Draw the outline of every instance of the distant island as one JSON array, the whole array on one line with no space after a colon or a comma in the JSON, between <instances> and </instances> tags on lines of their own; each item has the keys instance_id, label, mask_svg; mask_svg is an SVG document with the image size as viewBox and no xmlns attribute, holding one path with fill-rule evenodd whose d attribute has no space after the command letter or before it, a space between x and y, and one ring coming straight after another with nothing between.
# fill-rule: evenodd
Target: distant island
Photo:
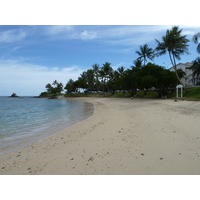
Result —
<instances>
[{"instance_id":1,"label":"distant island","mask_svg":"<svg viewBox=\"0 0 200 200\"><path fill-rule=\"evenodd\" d=\"M14 93L9 97L20 97L15 94L17 93Z\"/></svg>"}]
</instances>

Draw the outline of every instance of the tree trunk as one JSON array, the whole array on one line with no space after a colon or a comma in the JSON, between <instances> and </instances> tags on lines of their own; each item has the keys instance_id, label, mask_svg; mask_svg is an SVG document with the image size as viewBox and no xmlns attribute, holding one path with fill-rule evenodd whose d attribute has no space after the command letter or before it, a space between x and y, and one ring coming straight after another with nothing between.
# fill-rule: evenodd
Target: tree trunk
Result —
<instances>
[{"instance_id":1,"label":"tree trunk","mask_svg":"<svg viewBox=\"0 0 200 200\"><path fill-rule=\"evenodd\" d=\"M175 71L175 73L179 83L180 83L187 92L189 92L189 90L187 90L182 82L179 77L177 71L175 57L172 53L172 56L170 52L169 51L169 56L172 64ZM173 56L173 61L172 59Z\"/></svg>"}]
</instances>

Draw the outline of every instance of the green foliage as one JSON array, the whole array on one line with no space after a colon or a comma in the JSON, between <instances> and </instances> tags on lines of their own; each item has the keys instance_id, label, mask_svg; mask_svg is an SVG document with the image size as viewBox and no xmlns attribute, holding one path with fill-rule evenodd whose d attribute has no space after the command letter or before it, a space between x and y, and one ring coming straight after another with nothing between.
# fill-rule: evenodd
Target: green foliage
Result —
<instances>
[{"instance_id":1,"label":"green foliage","mask_svg":"<svg viewBox=\"0 0 200 200\"><path fill-rule=\"evenodd\" d=\"M200 87L195 87L193 88L189 88L189 92L187 92L184 96L185 99L192 100L200 100Z\"/></svg>"},{"instance_id":2,"label":"green foliage","mask_svg":"<svg viewBox=\"0 0 200 200\"><path fill-rule=\"evenodd\" d=\"M153 61L154 57L154 52L152 48L149 48L147 44L146 44L142 46L140 46L140 51L136 51L135 53L139 55L137 56L139 56L137 60L144 61L144 65L145 67L145 62L147 62L147 58Z\"/></svg>"},{"instance_id":3,"label":"green foliage","mask_svg":"<svg viewBox=\"0 0 200 200\"><path fill-rule=\"evenodd\" d=\"M188 44L189 40L187 38L186 40L186 35L181 35L182 33L182 29L179 29L178 25L171 28L173 29L168 30L170 29L167 30L165 36L162 36L162 40L160 41L156 39L157 45L156 49L155 50L157 56L161 56L166 54L167 52L169 55L169 57L176 74L178 81L183 85L177 73L176 64L176 59L179 60L180 60L180 56L184 54L189 54L188 49Z\"/></svg>"},{"instance_id":4,"label":"green foliage","mask_svg":"<svg viewBox=\"0 0 200 200\"><path fill-rule=\"evenodd\" d=\"M76 92L77 87L77 83L76 85L77 82L74 82L71 78L67 83L64 89L68 91L65 93L71 93Z\"/></svg>"},{"instance_id":5,"label":"green foliage","mask_svg":"<svg viewBox=\"0 0 200 200\"><path fill-rule=\"evenodd\" d=\"M196 49L199 54L200 52L200 44L199 40L200 36L200 33L196 33L193 37L192 40L196 45L197 43L197 49Z\"/></svg>"},{"instance_id":6,"label":"green foliage","mask_svg":"<svg viewBox=\"0 0 200 200\"><path fill-rule=\"evenodd\" d=\"M41 97L52 97L52 94L51 94L47 92L40 92L42 93L38 96Z\"/></svg>"},{"instance_id":7,"label":"green foliage","mask_svg":"<svg viewBox=\"0 0 200 200\"><path fill-rule=\"evenodd\" d=\"M131 66L131 68L126 70L123 66L118 68L114 71L110 65L107 61L100 69L97 64L93 65L93 69L89 69L81 74L81 75L75 82L71 79L68 81L64 89L66 90L66 96L86 96L99 97L103 95L105 97L128 97L136 95L138 89L142 90L147 97L149 96L149 89L153 88L156 92L156 96L160 96L167 95L169 89L174 88L177 83L175 73L165 69L163 67L150 63L142 67L140 62L135 62L135 66ZM58 83L56 80L51 84L46 85L47 92L40 95L44 96L50 95L53 96L60 93L63 89L62 83ZM84 90L85 92L82 94L79 92Z\"/></svg>"},{"instance_id":8,"label":"green foliage","mask_svg":"<svg viewBox=\"0 0 200 200\"><path fill-rule=\"evenodd\" d=\"M193 76L194 80L193 84L196 85L200 85L200 57L198 57L193 61L192 62L192 66L190 68L193 72Z\"/></svg>"},{"instance_id":9,"label":"green foliage","mask_svg":"<svg viewBox=\"0 0 200 200\"><path fill-rule=\"evenodd\" d=\"M146 94L146 91L150 88L154 88L158 91L159 95L160 96L167 95L167 91L172 88L174 88L177 83L175 73L165 69L163 67L150 63L147 64L147 65L142 68L138 71L136 80L136 84L139 89L144 90L144 94Z\"/></svg>"},{"instance_id":10,"label":"green foliage","mask_svg":"<svg viewBox=\"0 0 200 200\"><path fill-rule=\"evenodd\" d=\"M58 82L56 79L52 84L48 83L46 86L47 92L45 92L41 93L41 96L45 96L43 95L50 96L55 96L59 94L63 91L63 85L62 83L58 83Z\"/></svg>"},{"instance_id":11,"label":"green foliage","mask_svg":"<svg viewBox=\"0 0 200 200\"><path fill-rule=\"evenodd\" d=\"M123 92L118 92L114 94L110 97L117 98L130 98L131 97L130 93L126 92L125 93Z\"/></svg>"},{"instance_id":12,"label":"green foliage","mask_svg":"<svg viewBox=\"0 0 200 200\"><path fill-rule=\"evenodd\" d=\"M188 91L184 90L183 91L183 99L188 100L200 100L200 87L194 87L192 88L188 88ZM169 93L168 98L176 98L176 90L175 90L170 94Z\"/></svg>"},{"instance_id":13,"label":"green foliage","mask_svg":"<svg viewBox=\"0 0 200 200\"><path fill-rule=\"evenodd\" d=\"M97 94L99 93L89 94L79 93L67 94L64 96L69 97L100 97L117 98L128 98L132 97L129 92L117 92L115 93L105 93L104 96L102 94L104 93ZM200 87L196 87L192 88L188 88L189 92L183 90L183 99L188 100L200 100ZM152 99L156 98L160 98L158 91L150 91L149 89L145 95L143 91L139 91L137 92L135 97L137 98ZM170 90L166 96L168 97L166 98L172 98L172 99L176 98L176 90L174 89L175 90Z\"/></svg>"},{"instance_id":14,"label":"green foliage","mask_svg":"<svg viewBox=\"0 0 200 200\"><path fill-rule=\"evenodd\" d=\"M148 98L146 99L151 98L159 98L159 96L158 92L154 91L148 91L145 95L144 92L140 91L139 93L138 91L136 97L139 98Z\"/></svg>"},{"instance_id":15,"label":"green foliage","mask_svg":"<svg viewBox=\"0 0 200 200\"><path fill-rule=\"evenodd\" d=\"M139 87L147 89L150 88L150 87L155 85L157 80L156 79L156 78L151 75L147 74L149 75L146 75L142 77L141 78L141 84L140 82L141 86Z\"/></svg>"},{"instance_id":16,"label":"green foliage","mask_svg":"<svg viewBox=\"0 0 200 200\"><path fill-rule=\"evenodd\" d=\"M177 68L177 73L180 79L184 77L186 74L182 69L182 68L178 69Z\"/></svg>"}]
</instances>

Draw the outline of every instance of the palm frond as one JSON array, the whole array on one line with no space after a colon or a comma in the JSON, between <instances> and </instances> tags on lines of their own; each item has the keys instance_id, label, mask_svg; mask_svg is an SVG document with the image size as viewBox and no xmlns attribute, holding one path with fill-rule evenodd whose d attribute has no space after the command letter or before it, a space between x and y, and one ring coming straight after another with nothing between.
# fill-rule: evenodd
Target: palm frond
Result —
<instances>
[{"instance_id":1,"label":"palm frond","mask_svg":"<svg viewBox=\"0 0 200 200\"><path fill-rule=\"evenodd\" d=\"M197 47L197 51L200 55L200 42Z\"/></svg>"},{"instance_id":2,"label":"palm frond","mask_svg":"<svg viewBox=\"0 0 200 200\"><path fill-rule=\"evenodd\" d=\"M147 63L147 59L149 59L153 61L155 54L154 56L154 51L151 47L150 49L146 43L145 45L141 46L140 47L140 51L136 51L135 53L139 55L139 58L137 58L143 61L144 61L144 66L146 61Z\"/></svg>"},{"instance_id":3,"label":"palm frond","mask_svg":"<svg viewBox=\"0 0 200 200\"><path fill-rule=\"evenodd\" d=\"M186 38L186 35L181 36L182 30L177 26L173 26L171 30L167 29L166 33L162 38L161 42L158 40L156 40L157 46L155 49L156 55L159 56L166 54L168 51L170 60L176 72L176 58L178 60L182 59L179 57L184 54L189 54L188 50L188 46L190 45L186 44L190 41ZM182 83L181 82L177 74L177 72L176 74L177 78L180 83ZM199 49L200 51L200 48Z\"/></svg>"},{"instance_id":4,"label":"palm frond","mask_svg":"<svg viewBox=\"0 0 200 200\"><path fill-rule=\"evenodd\" d=\"M200 37L200 33L197 33L193 36L192 41L196 44L198 44L198 40Z\"/></svg>"},{"instance_id":5,"label":"palm frond","mask_svg":"<svg viewBox=\"0 0 200 200\"><path fill-rule=\"evenodd\" d=\"M134 52L140 56L143 54L139 51L136 51Z\"/></svg>"}]
</instances>

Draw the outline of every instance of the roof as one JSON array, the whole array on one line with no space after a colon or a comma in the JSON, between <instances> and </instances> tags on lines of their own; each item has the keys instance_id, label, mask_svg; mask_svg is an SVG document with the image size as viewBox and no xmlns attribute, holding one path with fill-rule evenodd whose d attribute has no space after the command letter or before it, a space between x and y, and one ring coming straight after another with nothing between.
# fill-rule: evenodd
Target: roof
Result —
<instances>
[{"instance_id":1,"label":"roof","mask_svg":"<svg viewBox=\"0 0 200 200\"><path fill-rule=\"evenodd\" d=\"M192 65L192 63L188 62L184 63L179 63L175 66L183 65L187 65L186 69ZM169 70L174 68L172 67L170 68L169 69Z\"/></svg>"}]
</instances>

